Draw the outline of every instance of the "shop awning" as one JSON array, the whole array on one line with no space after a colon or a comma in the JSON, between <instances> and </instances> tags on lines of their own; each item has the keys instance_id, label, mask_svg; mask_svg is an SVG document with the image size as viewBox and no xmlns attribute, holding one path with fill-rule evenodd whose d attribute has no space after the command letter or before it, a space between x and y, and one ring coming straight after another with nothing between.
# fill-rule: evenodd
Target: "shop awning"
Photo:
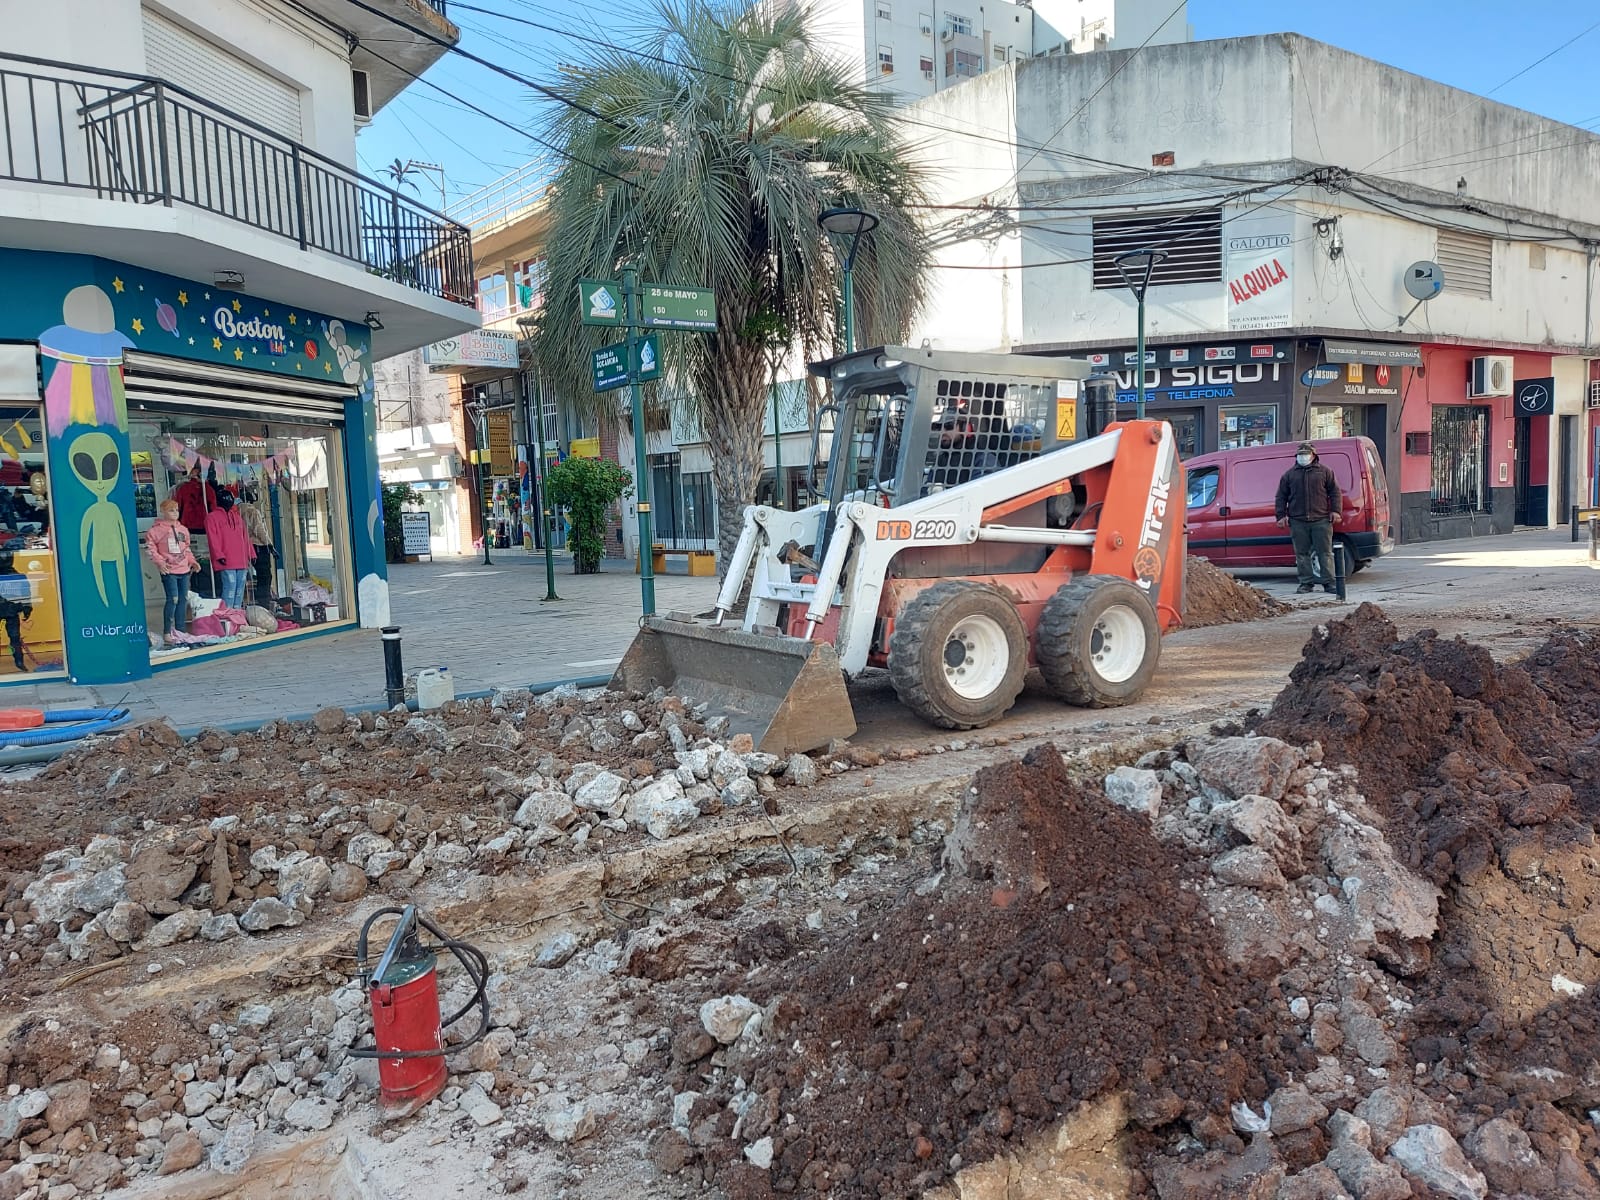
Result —
<instances>
[{"instance_id":1,"label":"shop awning","mask_svg":"<svg viewBox=\"0 0 1600 1200\"><path fill-rule=\"evenodd\" d=\"M1322 361L1332 363L1354 363L1396 366L1422 366L1419 346L1412 344L1381 342L1365 342L1329 339L1324 339Z\"/></svg>"}]
</instances>

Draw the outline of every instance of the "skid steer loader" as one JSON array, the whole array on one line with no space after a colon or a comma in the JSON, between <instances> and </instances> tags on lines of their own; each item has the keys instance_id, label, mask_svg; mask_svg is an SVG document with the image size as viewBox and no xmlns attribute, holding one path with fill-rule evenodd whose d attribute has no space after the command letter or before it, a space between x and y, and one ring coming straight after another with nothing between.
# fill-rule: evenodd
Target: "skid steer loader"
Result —
<instances>
[{"instance_id":1,"label":"skid steer loader","mask_svg":"<svg viewBox=\"0 0 1600 1200\"><path fill-rule=\"evenodd\" d=\"M902 703L935 726L966 730L995 722L1013 705L1032 666L1068 704L1103 707L1136 700L1156 671L1161 635L1181 620L1185 553L1183 472L1170 426L1160 421L1109 422L1104 430L1083 427L1110 405L1083 406L1080 383L1091 371L1083 361L882 347L810 365L833 389L812 430L812 476L831 417L825 488L818 503L798 511L750 505L711 619L648 617L616 671L612 687L646 692L660 685L709 707L770 754L811 750L857 730L845 682L869 667L885 668ZM740 626L726 623L749 577L749 596Z\"/></svg>"}]
</instances>

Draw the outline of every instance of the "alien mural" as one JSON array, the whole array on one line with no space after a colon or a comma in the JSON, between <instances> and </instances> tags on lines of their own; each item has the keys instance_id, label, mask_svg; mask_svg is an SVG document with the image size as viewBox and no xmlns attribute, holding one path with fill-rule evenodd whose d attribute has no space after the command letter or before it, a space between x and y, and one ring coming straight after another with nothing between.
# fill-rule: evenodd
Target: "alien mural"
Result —
<instances>
[{"instance_id":1,"label":"alien mural","mask_svg":"<svg viewBox=\"0 0 1600 1200\"><path fill-rule=\"evenodd\" d=\"M98 499L87 508L80 523L79 553L82 561L90 568L103 605L110 606L103 568L109 564L114 568L122 604L128 601L127 570L130 548L126 524L120 508L109 499L120 475L121 455L115 441L106 433L95 431L79 435L70 445L68 458L74 475Z\"/></svg>"},{"instance_id":2,"label":"alien mural","mask_svg":"<svg viewBox=\"0 0 1600 1200\"><path fill-rule=\"evenodd\" d=\"M41 351L52 362L45 389L46 426L52 439L71 437L64 463L89 496L79 523L79 559L92 578L103 609L128 606L128 564L132 555L126 520L111 495L121 477L124 454L120 443L126 429L126 397L121 370L123 351L133 344L116 329L112 302L105 292L94 284L72 288L63 299L63 323L40 335ZM109 593L105 567L112 567L118 594L115 606ZM78 505L59 504L69 512Z\"/></svg>"}]
</instances>

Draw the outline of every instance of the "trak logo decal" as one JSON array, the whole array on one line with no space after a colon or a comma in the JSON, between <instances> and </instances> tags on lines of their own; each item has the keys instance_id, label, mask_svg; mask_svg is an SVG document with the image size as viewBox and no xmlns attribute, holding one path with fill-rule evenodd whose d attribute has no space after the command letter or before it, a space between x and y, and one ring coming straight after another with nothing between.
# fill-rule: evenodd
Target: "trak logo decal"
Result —
<instances>
[{"instance_id":1,"label":"trak logo decal","mask_svg":"<svg viewBox=\"0 0 1600 1200\"><path fill-rule=\"evenodd\" d=\"M1133 557L1133 566L1138 588L1148 593L1161 573L1162 557L1159 547L1168 541L1167 511L1169 500L1174 457L1174 449L1170 427L1165 427L1158 450L1160 465L1149 494L1138 546Z\"/></svg>"}]
</instances>

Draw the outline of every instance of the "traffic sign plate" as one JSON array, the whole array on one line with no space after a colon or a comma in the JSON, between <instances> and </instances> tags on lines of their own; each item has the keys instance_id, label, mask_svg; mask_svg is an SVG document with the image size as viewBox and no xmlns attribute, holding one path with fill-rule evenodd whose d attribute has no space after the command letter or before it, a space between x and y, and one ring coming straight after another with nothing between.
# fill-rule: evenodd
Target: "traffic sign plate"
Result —
<instances>
[{"instance_id":1,"label":"traffic sign plate","mask_svg":"<svg viewBox=\"0 0 1600 1200\"><path fill-rule=\"evenodd\" d=\"M605 392L627 384L629 380L626 342L595 350L591 356L592 371L595 391Z\"/></svg>"},{"instance_id":2,"label":"traffic sign plate","mask_svg":"<svg viewBox=\"0 0 1600 1200\"><path fill-rule=\"evenodd\" d=\"M622 326L625 317L621 287L616 281L580 279L579 286L581 324L593 326Z\"/></svg>"}]
</instances>

